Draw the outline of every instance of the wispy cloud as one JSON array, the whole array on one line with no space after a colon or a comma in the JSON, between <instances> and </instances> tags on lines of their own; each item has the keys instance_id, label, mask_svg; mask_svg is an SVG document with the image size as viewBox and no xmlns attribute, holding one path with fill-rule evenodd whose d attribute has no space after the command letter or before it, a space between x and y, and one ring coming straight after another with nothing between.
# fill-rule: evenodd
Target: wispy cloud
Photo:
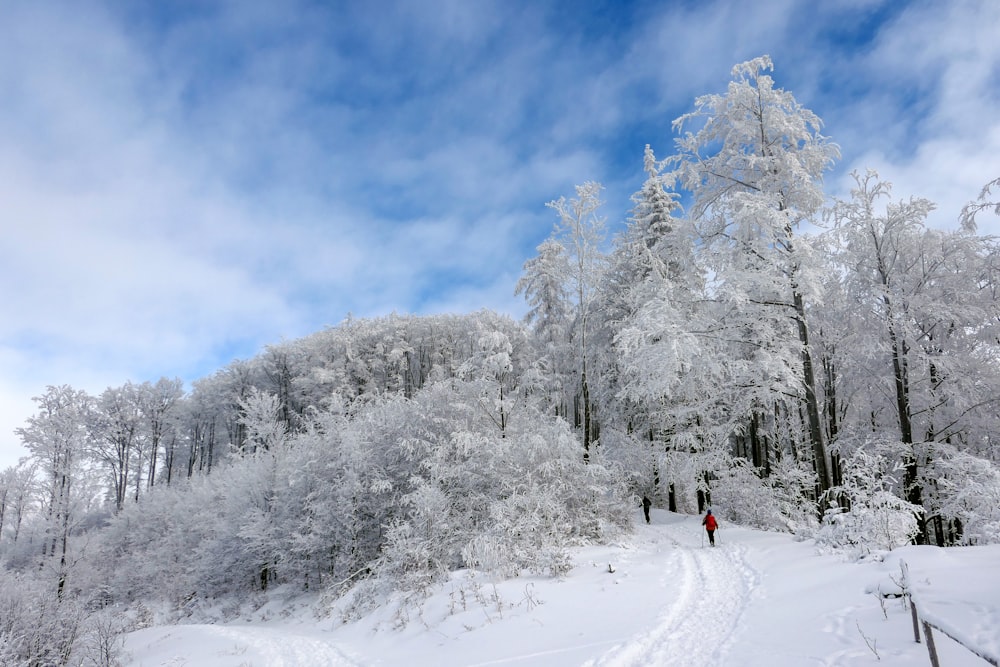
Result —
<instances>
[{"instance_id":1,"label":"wispy cloud","mask_svg":"<svg viewBox=\"0 0 1000 667\"><path fill-rule=\"evenodd\" d=\"M555 216L543 206L586 179L605 182L611 224L628 217L629 196L641 183L642 146L650 142L661 157L673 150L670 123L701 94L724 90L732 64L767 52L775 59L776 80L827 121L826 132L843 147L844 160L829 180L834 192L850 167L878 166L902 195L917 194L939 200L942 225L952 224L959 207L997 174L1000 8L990 1L893 3L862 0L811 7L795 2L768 2L749 10L733 0L699 3L565 3L441 0L429 3L109 3L96 0L80 3L20 3L0 8L0 290L7 314L0 322L0 466L19 453L12 430L34 411L29 399L53 382L96 392L129 379L196 378L272 342L313 332L346 316L461 311L490 307L518 314L523 306L512 295L522 265L550 230Z\"/></svg>"},{"instance_id":2,"label":"wispy cloud","mask_svg":"<svg viewBox=\"0 0 1000 667\"><path fill-rule=\"evenodd\" d=\"M875 167L894 184L897 196L919 195L934 200L939 207L930 221L940 227L954 227L961 207L977 195L983 184L1000 174L1000 113L1000 41L1000 5L989 2L957 2L945 6L934 3L914 3L882 29L868 59L872 73L873 100L857 100L857 107L866 111L861 119L866 132L851 137L857 144L847 166L852 168ZM1000 219L981 218L980 232L994 234L1000 232ZM851 104L841 105L849 112Z\"/></svg>"}]
</instances>

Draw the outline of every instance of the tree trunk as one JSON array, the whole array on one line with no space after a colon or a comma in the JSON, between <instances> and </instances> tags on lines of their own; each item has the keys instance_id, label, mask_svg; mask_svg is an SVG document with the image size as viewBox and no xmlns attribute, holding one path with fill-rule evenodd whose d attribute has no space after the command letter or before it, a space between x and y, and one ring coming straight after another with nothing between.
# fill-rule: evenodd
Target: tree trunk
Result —
<instances>
[{"instance_id":1,"label":"tree trunk","mask_svg":"<svg viewBox=\"0 0 1000 667\"><path fill-rule=\"evenodd\" d=\"M909 450L904 456L904 488L906 500L916 506L923 507L923 499L922 488L919 482L919 461L913 446L913 435L908 378L907 355L908 351L905 341L897 333L890 309L888 322L888 333L891 345L894 382L901 442L909 446ZM925 516L921 514L917 517L918 531L914 538L914 544L925 544L927 541ZM890 303L887 297L885 301L888 308Z\"/></svg>"},{"instance_id":2,"label":"tree trunk","mask_svg":"<svg viewBox=\"0 0 1000 667\"><path fill-rule=\"evenodd\" d=\"M760 428L760 416L758 412L754 412L751 416L750 425L748 435L751 460L753 466L759 475L763 467L764 458L761 445ZM767 476L766 472L763 476Z\"/></svg>"},{"instance_id":3,"label":"tree trunk","mask_svg":"<svg viewBox=\"0 0 1000 667\"><path fill-rule=\"evenodd\" d=\"M836 368L831 355L824 354L822 363L824 375L824 409L826 417L828 443L835 443L839 432L839 422L837 400L837 379ZM837 487L843 483L843 473L839 451L830 451L830 470L832 486Z\"/></svg>"},{"instance_id":4,"label":"tree trunk","mask_svg":"<svg viewBox=\"0 0 1000 667\"><path fill-rule=\"evenodd\" d=\"M176 434L171 440L169 444L165 446L165 457L164 464L166 468L166 484L169 486L172 480L172 472L174 465L176 453Z\"/></svg>"},{"instance_id":5,"label":"tree trunk","mask_svg":"<svg viewBox=\"0 0 1000 667\"><path fill-rule=\"evenodd\" d=\"M585 463L590 463L591 425L591 413L589 392L589 388L587 378L586 362L584 359L582 371L582 399L583 421L582 427L583 431L583 441L584 453L583 458Z\"/></svg>"},{"instance_id":6,"label":"tree trunk","mask_svg":"<svg viewBox=\"0 0 1000 667\"><path fill-rule=\"evenodd\" d=\"M890 320L888 334L890 339L892 354L892 359L899 429L902 443L913 444L911 413L909 398L908 373L906 358L907 351L904 343L899 337L892 322Z\"/></svg>"},{"instance_id":7,"label":"tree trunk","mask_svg":"<svg viewBox=\"0 0 1000 667\"><path fill-rule=\"evenodd\" d=\"M805 392L805 405L808 421L808 432L814 455L817 475L819 479L819 489L821 493L831 488L831 481L828 469L826 451L822 429L816 388L816 384L805 316L804 302L801 294L796 288L793 297L800 343L802 347L801 355L802 359L803 381Z\"/></svg>"}]
</instances>

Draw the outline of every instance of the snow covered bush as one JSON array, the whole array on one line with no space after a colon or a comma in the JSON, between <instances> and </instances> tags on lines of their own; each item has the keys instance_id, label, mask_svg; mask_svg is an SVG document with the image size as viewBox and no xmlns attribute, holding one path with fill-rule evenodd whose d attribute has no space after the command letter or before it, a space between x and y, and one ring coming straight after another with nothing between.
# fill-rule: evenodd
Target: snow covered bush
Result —
<instances>
[{"instance_id":1,"label":"snow covered bush","mask_svg":"<svg viewBox=\"0 0 1000 667\"><path fill-rule=\"evenodd\" d=\"M398 580L402 585L422 587L443 579L446 573L465 566L510 575L523 570L559 575L566 569L565 547L611 537L626 527L629 517L614 475L598 462L584 463L580 444L563 420L544 414L523 400L505 401L517 392L508 392L502 400L484 402L484 386L478 382L451 380L425 387L412 401L412 436L395 444L400 461L407 461L412 472L405 484L409 490L402 498L403 515L388 529L378 573Z\"/></svg>"},{"instance_id":2,"label":"snow covered bush","mask_svg":"<svg viewBox=\"0 0 1000 667\"><path fill-rule=\"evenodd\" d=\"M901 443L873 442L857 449L844 463L843 482L841 486L832 488L828 497L842 501L842 505L831 508L824 517L823 525L817 534L817 542L831 547L850 550L858 557L880 550L890 550L909 543L918 530L917 516L923 509L900 498L896 491L900 487L898 476L902 471L900 451Z\"/></svg>"},{"instance_id":3,"label":"snow covered bush","mask_svg":"<svg viewBox=\"0 0 1000 667\"><path fill-rule=\"evenodd\" d=\"M5 580L0 592L0 665L67 665L81 637L85 613L81 604L75 599L57 597L54 582L50 585L27 574L16 574L8 571L3 574Z\"/></svg>"},{"instance_id":4,"label":"snow covered bush","mask_svg":"<svg viewBox=\"0 0 1000 667\"><path fill-rule=\"evenodd\" d=\"M114 609L104 609L87 615L84 624L84 633L75 653L80 660L79 664L88 667L121 667L128 657L124 647L125 634L137 628L127 616Z\"/></svg>"},{"instance_id":5,"label":"snow covered bush","mask_svg":"<svg viewBox=\"0 0 1000 667\"><path fill-rule=\"evenodd\" d=\"M97 609L93 600L87 601L77 594L66 592L60 597L53 582L30 573L14 573L7 571L3 573L4 584L0 589L0 666L27 666L72 665L82 667L119 667L125 657L123 634L138 627L135 616L115 608Z\"/></svg>"}]
</instances>

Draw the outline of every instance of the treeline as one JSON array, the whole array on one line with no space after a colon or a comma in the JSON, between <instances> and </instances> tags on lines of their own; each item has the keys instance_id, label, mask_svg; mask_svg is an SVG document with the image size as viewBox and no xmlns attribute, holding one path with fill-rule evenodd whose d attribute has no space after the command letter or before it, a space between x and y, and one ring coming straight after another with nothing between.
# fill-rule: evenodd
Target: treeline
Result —
<instances>
[{"instance_id":1,"label":"treeline","mask_svg":"<svg viewBox=\"0 0 1000 667\"><path fill-rule=\"evenodd\" d=\"M102 568L115 562L116 594L176 590L177 596L214 596L250 585L265 587L273 580L297 580L313 588L372 567L393 546L402 558L417 514L422 532L438 521L452 534L429 536L420 565L440 574L463 562L490 560L478 550L511 552L501 567L536 565L558 571L558 557L543 566L516 541L522 539L547 550L626 525L614 479L601 466L585 466L570 428L548 409L527 330L509 318L485 311L468 316L394 317L351 321L302 339L273 346L251 360L234 362L184 393L178 381L123 385L95 397L68 387L52 387L37 400L39 411L19 433L33 456L7 473L8 505L15 520L4 532L8 564L29 569L41 559L58 574L60 590L68 567L61 555L73 552L71 535L97 524L110 552L98 558ZM492 532L519 520L539 522L533 526L508 526L518 537ZM175 537L174 573L163 559ZM530 514L514 510L518 503L534 504ZM581 523L568 510L587 510Z\"/></svg>"},{"instance_id":2,"label":"treeline","mask_svg":"<svg viewBox=\"0 0 1000 667\"><path fill-rule=\"evenodd\" d=\"M674 153L661 161L646 147L645 178L621 235L607 239L600 184L589 182L550 204L556 225L516 285L530 307L524 323L487 311L467 315L354 319L299 340L272 345L252 359L236 361L185 390L176 379L111 388L95 397L69 387L49 387L19 434L32 455L0 480L0 554L7 569L48 585L54 596L99 605L165 598L180 610L205 600L289 583L315 591L352 591L362 607L392 589L421 590L465 566L501 573L565 571L567 546L607 539L627 528L630 501L644 494L673 511L700 511L709 502L731 519L769 529L797 531L833 544L870 551L913 541L943 545L995 542L1000 530L1000 449L995 440L1000 402L998 245L975 231L975 216L996 209L990 182L952 231L927 226L932 203L916 197L897 199L876 173L857 174L850 198L830 202L822 179L839 155L816 116L774 85L767 57L737 65L726 93L697 98L694 111L677 120ZM14 637L14 623L0 618L0 637Z\"/></svg>"},{"instance_id":3,"label":"treeline","mask_svg":"<svg viewBox=\"0 0 1000 667\"><path fill-rule=\"evenodd\" d=\"M5 476L5 523L0 547L7 571L20 573L0 621L0 646L14 646L13 654L60 662L66 645L81 642L77 634L38 638L39 614L52 612L35 604L39 588L47 589L60 610L77 610L85 618L98 609L129 609L158 599L182 616L211 601L240 599L278 584L335 595L351 590L359 613L399 590L420 593L461 567L473 567L503 575L527 571L557 576L569 567L568 547L609 539L626 529L629 517L621 475L612 465L585 464L574 430L552 410L527 328L508 317L485 311L465 316L399 317L351 321L302 339L272 346L251 360L237 361L183 393L177 381L127 385L93 396L69 387L51 387L37 399L38 411L19 432L32 456Z\"/></svg>"}]
</instances>

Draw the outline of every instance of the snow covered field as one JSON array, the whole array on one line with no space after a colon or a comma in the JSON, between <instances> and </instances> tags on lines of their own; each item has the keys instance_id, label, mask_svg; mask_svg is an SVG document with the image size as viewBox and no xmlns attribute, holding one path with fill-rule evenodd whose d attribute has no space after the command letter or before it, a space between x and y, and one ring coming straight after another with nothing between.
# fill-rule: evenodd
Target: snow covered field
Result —
<instances>
[{"instance_id":1,"label":"snow covered field","mask_svg":"<svg viewBox=\"0 0 1000 667\"><path fill-rule=\"evenodd\" d=\"M574 551L574 568L563 581L528 576L498 582L461 572L419 608L383 608L362 620L344 625L335 613L318 620L308 600L274 601L228 625L158 626L131 633L126 642L130 667L395 666L563 666L614 667L659 665L761 667L930 665L925 644L914 643L910 613L900 600L882 598L877 591L893 592L901 577L900 558L906 561L920 612L993 657L1000 657L1000 546L946 549L910 546L891 553L882 562L850 563L835 555L818 555L812 542L796 542L793 537L721 525L716 549L705 546L699 518L653 510L651 526L637 519L637 532L621 544ZM934 636L943 667L982 667L989 664L938 632Z\"/></svg>"}]
</instances>

